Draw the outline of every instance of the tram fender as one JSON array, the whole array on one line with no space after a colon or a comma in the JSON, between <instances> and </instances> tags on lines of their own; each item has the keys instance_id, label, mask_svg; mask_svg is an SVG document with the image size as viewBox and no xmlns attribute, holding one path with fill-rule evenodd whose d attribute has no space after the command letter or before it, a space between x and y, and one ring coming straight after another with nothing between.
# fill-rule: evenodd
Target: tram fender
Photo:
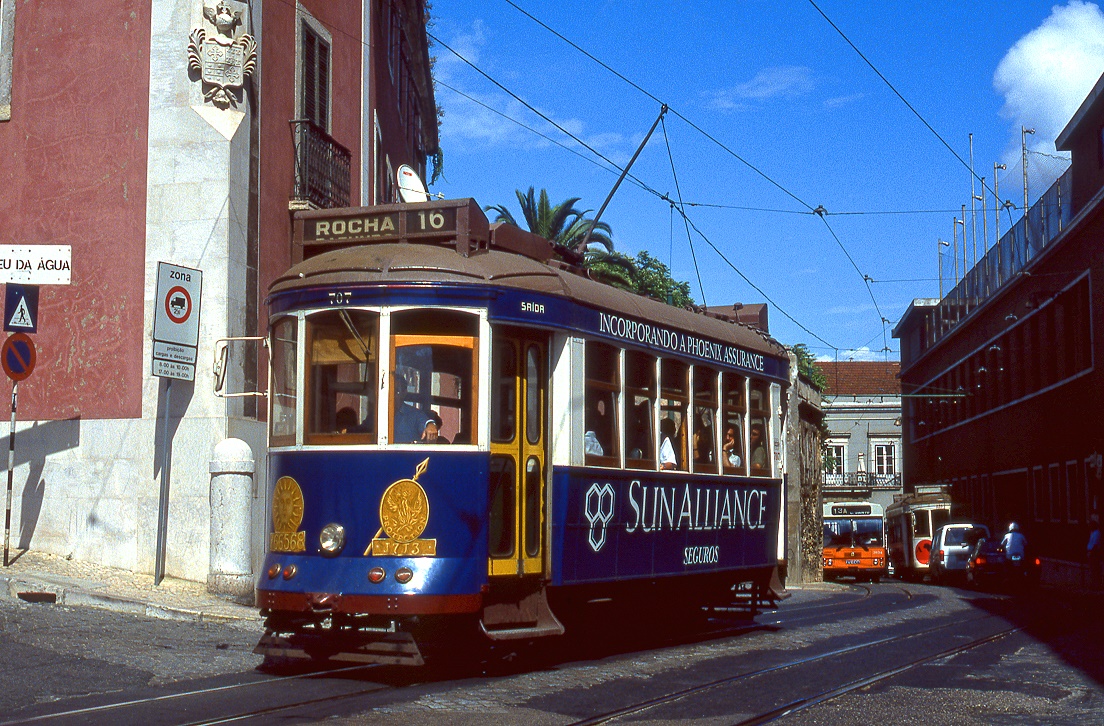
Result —
<instances>
[{"instance_id":1,"label":"tram fender","mask_svg":"<svg viewBox=\"0 0 1104 726\"><path fill-rule=\"evenodd\" d=\"M776 565L771 571L770 579L767 587L770 595L774 600L779 601L789 598L792 595L786 589L779 575L779 570Z\"/></svg>"}]
</instances>

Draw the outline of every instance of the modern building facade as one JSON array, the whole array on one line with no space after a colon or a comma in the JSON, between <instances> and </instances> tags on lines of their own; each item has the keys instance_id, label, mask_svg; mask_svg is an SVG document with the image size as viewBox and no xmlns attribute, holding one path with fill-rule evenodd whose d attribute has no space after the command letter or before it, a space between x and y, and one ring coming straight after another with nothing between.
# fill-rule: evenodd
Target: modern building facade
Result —
<instances>
[{"instance_id":1,"label":"modern building facade","mask_svg":"<svg viewBox=\"0 0 1104 726\"><path fill-rule=\"evenodd\" d=\"M250 519L253 562L261 560L266 527L265 406L263 396L221 397L214 393L215 353L224 339L264 335L264 298L269 282L301 256L292 246L291 210L396 201L395 172L404 163L425 177L426 159L437 151L437 113L430 72L423 0L379 0L351 3L322 0L217 0L49 2L45 0L0 0L0 216L2 245L70 245L72 283L40 289L37 369L19 388L12 544L137 571L153 572L162 482L168 483L165 573L198 581L207 577L212 512L209 502L210 463L216 446L228 437L246 441L256 463ZM201 297L192 302L200 323L193 380L153 376L153 322L158 304L157 277L161 261L202 273ZM225 391L264 391L268 361L261 346L234 341Z\"/></svg>"},{"instance_id":2,"label":"modern building facade","mask_svg":"<svg viewBox=\"0 0 1104 726\"><path fill-rule=\"evenodd\" d=\"M908 488L927 484L944 488L953 496L953 516L976 519L999 530L1016 520L1041 555L1057 559L1082 560L1091 517L1099 512L1104 441L1097 419L1104 400L1104 375L1095 362L1104 359L1104 293L1098 280L1104 261L1104 89L1103 77L1056 140L1057 149L1072 151L1072 166L945 298L915 300L893 331L901 341L902 387L907 396L904 417L904 446Z\"/></svg>"},{"instance_id":3,"label":"modern building facade","mask_svg":"<svg viewBox=\"0 0 1104 726\"><path fill-rule=\"evenodd\" d=\"M897 362L847 361L826 361L816 363L826 378L827 388L823 396L824 423L827 431L825 441L823 501L846 500L861 500L888 506L902 490L901 423L901 390L898 378L900 366Z\"/></svg>"}]
</instances>

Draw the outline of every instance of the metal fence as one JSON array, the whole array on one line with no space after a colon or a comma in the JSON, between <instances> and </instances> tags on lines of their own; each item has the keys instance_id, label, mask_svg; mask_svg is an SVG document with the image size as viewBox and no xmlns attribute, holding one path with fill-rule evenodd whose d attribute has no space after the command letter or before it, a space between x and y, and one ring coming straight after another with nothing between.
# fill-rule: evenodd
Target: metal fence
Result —
<instances>
[{"instance_id":1,"label":"metal fence","mask_svg":"<svg viewBox=\"0 0 1104 726\"><path fill-rule=\"evenodd\" d=\"M1072 169L1067 169L1030 208L1027 213L989 249L942 300L935 310L935 323L930 332L933 343L949 332L972 311L1017 275L1067 227L1072 217L1071 190Z\"/></svg>"},{"instance_id":2,"label":"metal fence","mask_svg":"<svg viewBox=\"0 0 1104 726\"><path fill-rule=\"evenodd\" d=\"M850 472L841 474L824 473L824 488L857 488L886 487L901 488L901 474L877 474L866 472Z\"/></svg>"}]
</instances>

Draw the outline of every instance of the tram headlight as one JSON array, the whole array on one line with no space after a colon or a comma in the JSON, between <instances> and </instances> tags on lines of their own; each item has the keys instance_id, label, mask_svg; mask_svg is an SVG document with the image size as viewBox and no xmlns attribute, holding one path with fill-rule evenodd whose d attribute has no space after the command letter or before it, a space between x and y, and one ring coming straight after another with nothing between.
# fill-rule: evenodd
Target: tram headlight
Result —
<instances>
[{"instance_id":1,"label":"tram headlight","mask_svg":"<svg viewBox=\"0 0 1104 726\"><path fill-rule=\"evenodd\" d=\"M337 555L343 548L346 541L346 537L344 527L336 523L331 523L323 527L319 536L319 541L323 554L331 556Z\"/></svg>"}]
</instances>

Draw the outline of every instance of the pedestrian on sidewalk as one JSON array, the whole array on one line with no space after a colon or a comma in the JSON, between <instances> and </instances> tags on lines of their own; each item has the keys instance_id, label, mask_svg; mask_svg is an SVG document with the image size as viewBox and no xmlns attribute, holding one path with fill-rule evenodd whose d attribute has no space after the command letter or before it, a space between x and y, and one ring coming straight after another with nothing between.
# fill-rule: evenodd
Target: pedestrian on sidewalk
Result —
<instances>
[{"instance_id":1,"label":"pedestrian on sidewalk","mask_svg":"<svg viewBox=\"0 0 1104 726\"><path fill-rule=\"evenodd\" d=\"M1087 560L1089 569L1091 586L1098 589L1101 585L1101 570L1104 563L1104 544L1101 540L1099 517L1095 512L1090 518L1090 533L1087 544Z\"/></svg>"}]
</instances>

